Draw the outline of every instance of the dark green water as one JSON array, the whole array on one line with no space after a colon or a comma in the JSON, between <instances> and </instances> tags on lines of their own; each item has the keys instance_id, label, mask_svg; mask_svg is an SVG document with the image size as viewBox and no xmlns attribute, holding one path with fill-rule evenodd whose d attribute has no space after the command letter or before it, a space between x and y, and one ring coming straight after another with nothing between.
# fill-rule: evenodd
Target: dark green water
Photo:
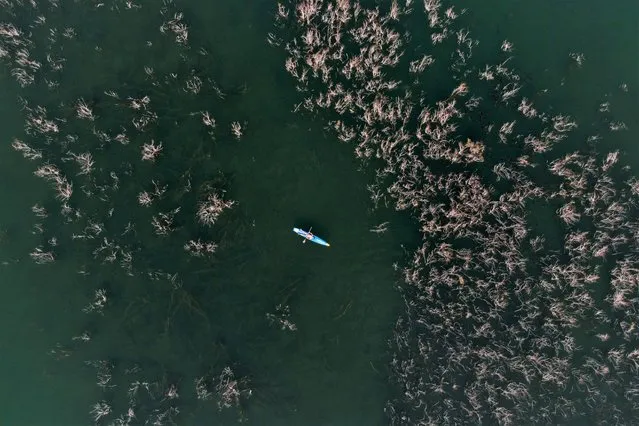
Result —
<instances>
[{"instance_id":1,"label":"dark green water","mask_svg":"<svg viewBox=\"0 0 639 426\"><path fill-rule=\"evenodd\" d=\"M159 239L140 226L140 272L129 278L118 265L100 265L83 246L69 240L71 229L55 222L47 232L68 243L52 265L34 265L28 255L43 237L31 232L36 220L29 210L34 203L55 204L49 185L32 176L33 167L10 147L11 138L21 135L24 118L16 98L26 93L15 84L8 67L2 68L0 171L2 204L0 211L1 310L0 345L0 423L10 425L89 425L91 405L105 397L87 360L113 360L115 387L105 392L118 402L116 415L126 413L127 378L120 371L137 363L151 380L166 380L177 385L181 396L179 424L234 424L238 418L237 410L219 412L213 401L195 401L192 379L231 364L237 374L249 378L254 393L242 406L250 425L385 425L384 404L389 398L387 342L403 306L395 287L399 277L393 268L419 241L417 230L408 217L383 209L373 212L366 187L373 179L354 158L351 147L338 142L320 117L305 117L291 110L301 100L284 68L284 51L266 45L266 34L272 30L273 4L265 1L226 1L210 3L177 2L190 26L189 38L193 46L204 46L210 54L200 71L215 80L229 95L222 101L211 97L210 104L220 129L215 142L207 141L200 127L187 123L161 129L166 146L179 147L176 161L185 161L190 147L202 147L192 174L201 180L224 172L228 197L239 202L209 235L221 246L211 261L187 258L176 242ZM637 5L627 0L613 8L604 4L501 2L469 3L466 17L483 48L507 39L515 44L517 65L534 89L554 88L549 102L585 122L596 122L595 107L625 81L631 92L614 98L615 115L632 128L613 142L629 153L638 154L633 120L637 111L638 54ZM63 15L49 17L77 30L76 44L64 51L68 61L58 93L28 93L33 102L54 105L57 97L69 101L126 85L135 88L144 65L171 72L177 54L144 49L145 40L158 38L157 13L142 21L146 5L134 14L95 25L99 15L69 2ZM291 226L310 226L333 245L330 249L301 243L291 232ZM280 304L288 304L297 332L281 331L265 318ZM82 313L97 288L107 288L111 298L103 316ZM128 194L135 194L139 183L153 179L158 170L139 168ZM146 272L159 269L179 276L180 288L165 280L150 280ZM228 122L247 122L245 135L237 142L228 134ZM120 200L115 206L122 217L139 217L136 208ZM571 68L568 53L583 52L586 58L583 68ZM95 43L102 47L111 63L90 60ZM70 340L88 329L94 338L87 345ZM389 220L389 232L379 235L368 231L374 226ZM59 345L70 352L66 358L49 353ZM157 166L170 174L170 161Z\"/></svg>"}]
</instances>

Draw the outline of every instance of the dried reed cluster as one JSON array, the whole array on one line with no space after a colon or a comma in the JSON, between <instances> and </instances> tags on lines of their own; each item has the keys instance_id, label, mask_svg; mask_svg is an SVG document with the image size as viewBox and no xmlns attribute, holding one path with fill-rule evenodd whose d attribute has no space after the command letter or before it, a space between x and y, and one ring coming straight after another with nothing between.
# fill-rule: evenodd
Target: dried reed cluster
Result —
<instances>
[{"instance_id":1,"label":"dried reed cluster","mask_svg":"<svg viewBox=\"0 0 639 426\"><path fill-rule=\"evenodd\" d=\"M234 201L226 201L221 198L221 196L216 193L210 193L199 203L197 214L197 218L200 223L207 226L212 226L223 212L227 209L231 208L235 203Z\"/></svg>"},{"instance_id":2,"label":"dried reed cluster","mask_svg":"<svg viewBox=\"0 0 639 426\"><path fill-rule=\"evenodd\" d=\"M284 65L304 97L294 110L324 111L339 140L353 143L358 158L382 160L370 189L372 202L393 205L398 210L409 210L419 222L424 241L401 271L405 283L401 288L407 311L398 319L391 345L394 354L391 367L398 394L387 403L386 412L392 425L523 424L558 424L574 422L627 424L639 415L639 337L636 318L639 311L639 188L628 167L619 165L616 151L603 156L581 144L570 152L577 125L573 117L539 111L507 58L492 64L473 58L473 48L477 43L466 29L456 28L459 15L453 7L445 8L440 0L425 0L422 7L432 46L414 59L404 57L411 39L399 26L403 16L415 13L410 0L369 9L357 1L299 0L277 5L276 33L267 38L272 45L284 45L288 55ZM439 66L440 76L428 96L422 87L429 84L428 72ZM496 56L513 52L513 44L505 40ZM626 127L608 117L610 132ZM580 66L584 55L570 55ZM472 164L484 163L480 173ZM489 121L487 110L499 121ZM396 78L414 81L411 86ZM444 95L442 85L451 87Z\"/></svg>"},{"instance_id":3,"label":"dried reed cluster","mask_svg":"<svg viewBox=\"0 0 639 426\"><path fill-rule=\"evenodd\" d=\"M215 399L220 410L234 407L241 410L241 403L252 395L252 391L249 387L249 382L247 378L237 378L231 368L226 365L217 377L207 375L195 379L195 386L198 399L203 400Z\"/></svg>"},{"instance_id":4,"label":"dried reed cluster","mask_svg":"<svg viewBox=\"0 0 639 426\"><path fill-rule=\"evenodd\" d=\"M222 194L209 189L204 199L196 200L193 186L209 181L207 176L194 176L190 171L194 165L175 156L183 147L164 138L167 123L192 121L203 126L212 137L216 124L210 112L198 110L175 116L160 112L177 103L185 107L201 104L199 100L211 95L224 99L224 94L212 79L201 75L193 68L177 73L171 69L162 71L150 65L145 67L141 80L134 91L126 87L105 89L103 95L41 105L34 105L31 98L21 98L25 119L24 137L13 140L12 147L27 159L36 163L35 175L51 183L61 204L60 217L73 229L70 240L81 241L89 246L95 257L109 263L119 262L129 274L133 273L134 254L139 244L132 237L147 229L159 236L174 235L174 230L194 221L186 216L195 209L196 220L207 226L212 226L222 213L234 205L234 201L222 199ZM9 66L22 86L35 86L45 91L58 91L59 85L56 81L64 70L59 64L66 62L62 56L53 59L53 52L62 54L67 43L82 38L69 26L61 36L47 19L48 7L7 0L6 5L13 15L30 17L34 9L39 12L33 25L38 31L26 31L11 23L1 23L0 28L0 60ZM188 61L188 27L181 12L176 10L172 2L166 2L155 10L165 19L159 32L175 34L174 40L163 37L146 46L165 50L176 49L183 63ZM151 173L150 185L135 176L133 163L118 161L111 151L117 147L123 157L137 149L142 160L158 170ZM203 240L199 230L195 238L188 237L176 245L193 254L213 253L217 244ZM146 224L124 218L123 196L145 208ZM30 255L38 263L52 262L55 258L50 235L43 235L44 242ZM136 13L139 7L127 2L126 12L114 4L110 11L90 10L92 14ZM166 179L163 168L169 160L171 167L184 167L179 179ZM234 137L239 138L243 130L239 122L231 122ZM38 233L47 234L41 221L35 226ZM125 228L115 229L110 223L126 223ZM206 141L201 141L191 149L201 149ZM123 181L127 191L121 190Z\"/></svg>"},{"instance_id":5,"label":"dried reed cluster","mask_svg":"<svg viewBox=\"0 0 639 426\"><path fill-rule=\"evenodd\" d=\"M203 262L215 254L218 244L212 241L211 228L236 202L225 198L225 184L210 186L211 176L219 173L208 166L216 124L213 115L220 106L211 100L224 100L225 94L208 73L208 52L190 45L188 21L170 0L148 6L148 11L140 12L141 6L130 0L115 0L107 5L77 4L61 5L59 1L40 3L17 0L0 0L0 59L24 90L20 102L25 119L24 134L11 142L15 151L34 164L34 174L51 184L54 196L33 206L34 232L41 241L29 256L38 264L50 263L71 249L57 250L58 245L78 245L102 264L120 264L124 273L168 282L171 293L187 294L177 275L165 271L183 262ZM76 31L66 15L58 12L66 6L77 8L82 15L98 25L121 19L123 14L131 14L142 22L155 12L162 21L158 33L145 35L145 40L131 39L129 44L164 58L161 64L148 64L138 71L126 70L127 81L117 81L116 86L103 88L75 86L75 77L61 78L68 64L65 55L79 45L90 45L94 42L86 28ZM86 362L97 370L97 383L104 391L103 398L91 408L90 415L96 423L120 426L138 424L171 425L178 420L180 398L177 381L149 380L137 367L119 371L117 362L103 360ZM228 367L221 370L214 387L220 408L236 406L251 394L246 378L237 376ZM119 294L108 286L95 289L83 311L90 315L108 315ZM108 44L95 47L95 61L101 65L100 72L119 74L112 67L114 56L126 54ZM176 130L189 124L201 128L208 137L185 140ZM230 120L231 136L240 139L246 126ZM87 331L72 339L73 344L86 344L94 340ZM72 351L61 345L51 352L58 359L68 357ZM93 274L100 266L93 263L78 270L83 275ZM159 264L153 259L157 254L173 259L174 265ZM128 388L125 406L118 390ZM205 103L210 111L200 110Z\"/></svg>"}]
</instances>

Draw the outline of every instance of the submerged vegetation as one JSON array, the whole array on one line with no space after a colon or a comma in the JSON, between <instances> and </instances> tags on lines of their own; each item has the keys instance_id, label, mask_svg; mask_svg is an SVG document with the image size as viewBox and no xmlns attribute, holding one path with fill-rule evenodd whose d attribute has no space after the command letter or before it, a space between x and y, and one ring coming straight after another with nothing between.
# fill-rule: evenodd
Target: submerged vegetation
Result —
<instances>
[{"instance_id":1,"label":"submerged vegetation","mask_svg":"<svg viewBox=\"0 0 639 426\"><path fill-rule=\"evenodd\" d=\"M173 269L177 263L161 265L151 259L169 256L180 259L180 252L196 257L211 257L219 245L210 229L236 202L226 198L227 179L211 159L217 137L215 113L222 109L227 94L206 71L212 61L206 49L191 45L183 15L171 1L143 8L132 2L112 2L106 11L103 3L73 4L73 10L105 32L118 21L156 14L156 28L139 28L138 39L126 39L128 47L150 61L161 54L167 60L136 69L119 68L112 60L117 52L106 50L90 34L59 26L63 5L56 1L38 4L7 0L0 3L11 20L0 23L0 56L23 91L20 101L25 118L24 135L13 140L12 147L35 166L34 174L50 184L56 200L33 206L34 229L43 242L29 255L37 264L52 263L61 251L91 253L93 258L80 273L89 277L112 265L119 265L127 275L166 283L171 294L164 333L170 329L172 318L180 306L207 319L194 299L184 287ZM175 424L180 408L176 379L150 376L137 365L127 367L109 360L86 361L97 370L97 382L106 396L92 407L91 415L96 423L115 425L144 424ZM251 395L248 377L238 377L228 364L216 371L202 364L208 371L190 386L193 397L204 400L215 397L220 410L238 406ZM84 76L93 67L123 76L118 86L103 88L98 81L74 81L75 67L85 67ZM105 315L112 298L108 288L96 288L91 302L82 310L89 315ZM125 320L134 320L144 312L131 313L143 307L133 299L125 311ZM63 53L79 49L84 63L68 63ZM185 127L200 128L200 135L196 139L181 132ZM70 349L59 348L52 353L59 359L70 355ZM76 343L92 341L88 332L72 339ZM229 122L235 136L241 136L241 127ZM128 400L112 389L128 389ZM45 92L47 103L35 104L32 99L42 99Z\"/></svg>"},{"instance_id":2,"label":"submerged vegetation","mask_svg":"<svg viewBox=\"0 0 639 426\"><path fill-rule=\"evenodd\" d=\"M320 114L341 141L355 144L355 155L377 169L375 184L370 185L371 200L411 212L418 222L424 239L402 271L405 313L398 319L392 344L392 377L399 390L386 408L391 424L561 424L570 421L623 424L639 414L638 279L639 185L618 151L600 153L596 142L627 126L611 117L607 101L599 107L608 123L606 134L583 135L573 117L536 105L537 99L511 64L513 44L505 40L488 62L474 56L478 42L460 22L464 12L435 0L425 0L421 5L393 0L384 6L368 7L359 2L306 0L278 4L276 31L268 41L287 50L286 71L295 78L303 100L294 108ZM424 34L406 33L403 20L417 13L426 24ZM433 68L444 69L451 79L428 79ZM536 216L541 212L553 222L540 225ZM585 57L573 53L569 56L581 67ZM600 342L593 347L587 344L592 336Z\"/></svg>"},{"instance_id":3,"label":"submerged vegetation","mask_svg":"<svg viewBox=\"0 0 639 426\"><path fill-rule=\"evenodd\" d=\"M396 269L404 308L391 331L389 376L394 390L383 411L392 425L627 423L639 415L639 182L620 150L605 151L601 142L627 130L608 100L599 105L600 122L596 134L570 114L556 111L515 65L515 45L506 39L486 54L464 20L469 12L437 0L372 2L343 0L288 0L274 8L275 28L266 41L286 57L283 68L293 78L300 97L292 109L321 121L335 138L352 145L357 158L376 173L368 188L372 205L410 213L419 229L420 243ZM123 283L96 280L82 311L88 315L87 328L50 352L59 361L101 339L95 323L117 322L141 348L176 338L181 349L197 354L179 371L159 356L151 361L125 350L112 357L82 360L95 376L103 397L87 410L93 422L110 425L175 425L200 403L231 414L234 421L250 421L249 403L269 404L268 385L254 379L238 354L219 339L197 287L184 284L178 265L188 264L197 273L216 270L216 255L239 243L232 227L248 228L239 210L243 200L229 196L232 179L215 159L217 146L241 144L254 127L241 118L228 116L224 106L247 91L218 84L214 71L220 67L209 50L193 41L186 15L172 2L141 4L131 1L87 2L0 0L0 58L19 87L25 130L10 143L52 190L52 197L32 206L33 232L40 239L29 255L35 264L49 265L61 257L78 256L85 264L78 272L89 280L106 272ZM286 338L304 328L294 323L290 300L299 279L293 277L269 312L259 313L265 325ZM148 65L133 69L113 59L133 54ZM103 34L127 25L127 35L103 44ZM566 61L579 69L587 61L583 54L571 52ZM91 33L72 27L79 18L93 26ZM340 306L332 322L349 313L351 301ZM375 235L389 231L389 221L369 229ZM134 288L128 279L150 280L152 286ZM197 328L181 324L183 312L196 323ZM147 323L160 310L164 323ZM630 96L624 83L618 89L620 96ZM103 82L98 75L116 76Z\"/></svg>"}]
</instances>

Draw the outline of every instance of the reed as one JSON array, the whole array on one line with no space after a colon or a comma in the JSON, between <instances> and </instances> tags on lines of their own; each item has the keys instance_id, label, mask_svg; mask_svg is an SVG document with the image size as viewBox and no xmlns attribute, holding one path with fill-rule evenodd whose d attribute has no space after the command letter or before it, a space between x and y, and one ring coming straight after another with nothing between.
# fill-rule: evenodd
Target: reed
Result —
<instances>
[{"instance_id":1,"label":"reed","mask_svg":"<svg viewBox=\"0 0 639 426\"><path fill-rule=\"evenodd\" d=\"M619 166L620 152L568 151L579 124L567 114L546 112L538 108L509 59L486 64L472 56L477 42L457 21L459 14L438 0L425 0L422 15L428 26L433 49L410 46L411 37L395 29L405 15L415 14L410 2L367 8L360 3L293 1L278 5L277 24L280 31L272 36L289 53L283 65L305 97L294 110L325 114L338 140L354 145L355 155L364 161L374 158L380 164L369 190L374 206L384 203L409 212L419 222L423 243L403 266L395 265L405 279L402 292L407 308L397 322L393 343L392 379L397 393L385 407L391 424L545 424L586 418L624 422L639 409L636 380L628 379L637 368L630 348L637 340L629 334L639 305L636 280L630 276L637 267L637 197L639 189L633 176L623 184L618 177L629 173L628 166ZM403 86L389 76L405 75L419 83L436 66L445 67L453 79L448 97L430 98L417 88ZM559 252L550 249L545 233L535 223L531 204L556 205L555 217L563 246ZM613 355L576 344L583 332L607 344ZM502 111L508 119L498 122L477 115L481 108ZM508 145L513 153L497 161L498 143ZM607 119L610 132L626 130L625 123ZM468 123L486 122L479 133L468 134ZM513 44L506 40L498 47L502 53L513 54ZM436 55L438 46L449 46L454 54ZM580 68L585 57L574 53L569 56ZM595 321L606 331L595 333L588 329ZM596 288L611 287L603 299ZM487 162L481 173L472 165ZM609 394L625 396L611 401ZM607 102L599 110L610 112ZM602 271L612 271L609 281Z\"/></svg>"}]
</instances>

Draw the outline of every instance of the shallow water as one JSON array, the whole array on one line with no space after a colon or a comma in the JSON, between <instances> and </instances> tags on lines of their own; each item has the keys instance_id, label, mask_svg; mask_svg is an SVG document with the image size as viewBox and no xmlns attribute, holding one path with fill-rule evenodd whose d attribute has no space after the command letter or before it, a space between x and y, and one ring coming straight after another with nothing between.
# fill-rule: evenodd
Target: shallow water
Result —
<instances>
[{"instance_id":1,"label":"shallow water","mask_svg":"<svg viewBox=\"0 0 639 426\"><path fill-rule=\"evenodd\" d=\"M355 160L350 146L341 143L325 128L323 117L306 117L291 111L300 98L284 68L284 51L266 45L266 34L273 29L271 2L225 1L203 4L191 1L177 4L190 24L190 40L211 52L203 71L231 93L222 103L214 100L217 122L247 121L246 134L237 142L224 133L207 147L201 174L223 172L227 178L227 195L239 204L224 216L212 234L221 246L211 262L175 257L176 251L140 230L144 246L143 265L178 275L182 286L176 290L167 280L151 280L143 272L128 278L118 266L99 265L81 245L64 247L53 265L33 265L28 255L41 237L32 233L31 205L54 202L49 186L32 176L32 166L11 149L10 140L21 132L23 119L15 98L24 92L14 84L7 67L0 69L1 99L0 195L5 202L0 210L1 311L0 344L0 423L22 425L73 425L90 423L89 408L105 395L95 384L95 371L83 361L110 359L120 368L136 363L151 376L176 382L182 399L178 424L234 424L238 418L236 411L219 412L214 402L194 400L193 378L232 364L236 373L249 378L254 393L243 406L249 425L374 425L387 423L382 410L388 398L388 339L404 303L395 288L400 275L393 269L419 241L418 230L408 216L383 209L373 212L366 187L373 179ZM505 38L515 43L517 67L527 76L529 90L552 89L548 103L597 127L596 106L609 95L616 117L632 127L607 143L638 154L633 119L637 111L638 41L636 35L637 6L629 1L614 9L592 1L589 5L490 1L478 5L460 3L482 48L493 52ZM147 31L158 31L156 14L146 22L125 18L108 26L94 26L81 12L64 20L106 50L120 51L107 70L86 59L94 46L80 44L66 53L68 62L61 85L67 100L90 96L121 84L136 85L131 75L146 65L169 69L172 56L146 56L140 47ZM281 303L289 306L297 332L281 331L265 318ZM96 288L107 288L112 296L103 316L82 313ZM202 140L202 130L187 124L165 130L169 142ZM309 227L332 244L329 249L302 243L290 230L294 226ZM121 375L105 394L120 402L126 398L126 379ZM584 68L572 67L568 55L572 50L586 54ZM117 206L120 217L137 217L135 208L122 203ZM85 346L70 339L89 329L94 339ZM389 220L389 232L379 235L368 231L374 226ZM50 232L61 237L71 231L54 223ZM31 98L51 103L51 94L30 93ZM153 172L142 169L135 179L152 179ZM623 95L617 86L627 82L631 92ZM58 344L72 353L61 359ZM171 174L172 162L157 165ZM175 157L183 162L188 153ZM88 269L92 275L77 274Z\"/></svg>"}]
</instances>

